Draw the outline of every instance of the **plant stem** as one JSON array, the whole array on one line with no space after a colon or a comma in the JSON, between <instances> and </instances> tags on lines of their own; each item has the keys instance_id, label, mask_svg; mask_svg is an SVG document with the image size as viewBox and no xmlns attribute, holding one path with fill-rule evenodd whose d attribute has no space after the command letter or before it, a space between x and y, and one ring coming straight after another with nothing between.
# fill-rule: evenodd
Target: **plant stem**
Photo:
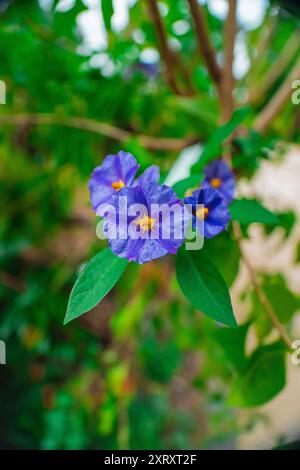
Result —
<instances>
[{"instance_id":1,"label":"plant stem","mask_svg":"<svg viewBox=\"0 0 300 470\"><path fill-rule=\"evenodd\" d=\"M29 125L56 125L69 127L83 130L105 136L121 142L125 142L133 138L139 139L140 144L151 150L172 151L179 151L198 142L194 137L184 138L174 138L154 137L141 134L136 134L109 124L86 118L62 115L53 113L19 113L15 114L0 115L0 125L15 125L20 126Z\"/></svg>"},{"instance_id":2,"label":"plant stem","mask_svg":"<svg viewBox=\"0 0 300 470\"><path fill-rule=\"evenodd\" d=\"M228 10L227 21L225 22L224 35L224 70L222 80L222 121L225 122L230 119L235 106L233 94L234 84L233 68L234 52L236 33L236 16L237 0L228 0Z\"/></svg>"},{"instance_id":3,"label":"plant stem","mask_svg":"<svg viewBox=\"0 0 300 470\"><path fill-rule=\"evenodd\" d=\"M284 73L289 67L292 61L296 57L299 48L300 36L298 28L291 36L280 54L270 67L267 72L264 78L261 82L259 87L257 86L249 91L249 101L252 105L263 101L266 95L271 88L276 82Z\"/></svg>"},{"instance_id":4,"label":"plant stem","mask_svg":"<svg viewBox=\"0 0 300 470\"><path fill-rule=\"evenodd\" d=\"M156 30L159 48L160 54L164 62L166 67L165 72L167 81L176 95L182 95L180 88L179 88L175 79L175 64L173 56L173 51L169 47L168 43L167 36L163 23L161 19L159 9L156 0L147 0L150 15L152 19L154 26Z\"/></svg>"},{"instance_id":5,"label":"plant stem","mask_svg":"<svg viewBox=\"0 0 300 470\"><path fill-rule=\"evenodd\" d=\"M7 287L12 289L18 292L18 293L22 293L26 291L26 285L23 280L20 279L8 272L0 270L0 283L1 283Z\"/></svg>"},{"instance_id":6,"label":"plant stem","mask_svg":"<svg viewBox=\"0 0 300 470\"><path fill-rule=\"evenodd\" d=\"M276 116L280 111L289 98L291 94L293 81L299 78L300 74L300 58L298 60L280 87L263 109L256 119L253 126L256 131L260 132L264 132L268 127Z\"/></svg>"},{"instance_id":7,"label":"plant stem","mask_svg":"<svg viewBox=\"0 0 300 470\"><path fill-rule=\"evenodd\" d=\"M200 56L202 57L213 80L217 86L218 89L220 89L220 85L222 74L222 72L216 60L216 54L211 44L209 35L206 23L205 18L201 5L198 4L197 0L188 0L189 5L195 28L197 44Z\"/></svg>"},{"instance_id":8,"label":"plant stem","mask_svg":"<svg viewBox=\"0 0 300 470\"><path fill-rule=\"evenodd\" d=\"M263 289L256 273L244 250L242 246L243 239L242 235L241 228L238 222L233 222L234 235L239 245L240 253L248 272L251 281L261 304L264 308L270 320L275 328L278 332L283 342L284 342L288 349L291 349L292 340L285 329L281 324L272 306Z\"/></svg>"}]
</instances>

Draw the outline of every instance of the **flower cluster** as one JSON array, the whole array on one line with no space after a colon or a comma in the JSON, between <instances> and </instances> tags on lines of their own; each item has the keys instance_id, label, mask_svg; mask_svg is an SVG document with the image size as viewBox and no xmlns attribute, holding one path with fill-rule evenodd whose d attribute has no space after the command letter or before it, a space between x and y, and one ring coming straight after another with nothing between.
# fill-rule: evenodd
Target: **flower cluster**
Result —
<instances>
[{"instance_id":1,"label":"flower cluster","mask_svg":"<svg viewBox=\"0 0 300 470\"><path fill-rule=\"evenodd\" d=\"M146 169L141 175L137 177L139 165L132 154L121 151L115 155L108 155L104 160L101 166L95 168L89 183L90 194L92 206L97 215L104 217L104 232L112 250L117 256L142 264L170 253L175 255L185 240L187 228L191 218L193 228L199 231L203 237L210 238L225 230L230 220L228 205L233 197L235 183L232 173L226 164L221 161L214 162L205 169L205 179L199 188L183 201L179 199L171 187L159 184L160 174L159 168L153 165Z\"/></svg>"}]
</instances>

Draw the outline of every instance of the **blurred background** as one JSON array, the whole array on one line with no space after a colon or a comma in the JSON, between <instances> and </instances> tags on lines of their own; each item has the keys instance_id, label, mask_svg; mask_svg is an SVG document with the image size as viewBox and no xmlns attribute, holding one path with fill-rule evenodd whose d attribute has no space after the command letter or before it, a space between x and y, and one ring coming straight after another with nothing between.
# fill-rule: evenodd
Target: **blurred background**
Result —
<instances>
[{"instance_id":1,"label":"blurred background","mask_svg":"<svg viewBox=\"0 0 300 470\"><path fill-rule=\"evenodd\" d=\"M0 339L6 342L6 365L0 365L0 447L27 449L166 449L269 448L300 438L299 370L288 358L283 390L262 406L237 406L228 397L237 375L241 340L247 333L246 350L250 353L258 342L272 336L271 327L259 304L229 233L212 240L211 250L230 288L238 323L242 326L239 332L225 337L215 323L194 310L178 291L172 256L140 267L131 264L119 283L97 308L64 327L63 320L71 288L83 264L106 244L96 237L97 220L90 206L87 182L94 167L100 164L105 155L123 149L133 153L143 168L157 163L171 185L186 175L221 117L215 88L199 55L187 1L159 0L159 10L168 38L177 80L175 92L160 55L156 32L145 0L0 0L0 79L5 85L5 96L0 105ZM299 227L300 169L300 106L290 102L291 79L300 79L300 17L296 2L271 2L267 0L238 1L238 29L234 60L235 98L239 106L250 105L249 127L256 123L256 129L238 143L247 163L237 171L239 195L259 197L267 207L281 214L283 226L275 228L252 224L246 231L246 249L260 274L266 291L282 322L288 324L295 338L300 338L300 231ZM224 21L227 15L227 2L222 0L201 1L218 61L222 61ZM258 117L272 99L282 96L276 114L261 127Z\"/></svg>"}]
</instances>

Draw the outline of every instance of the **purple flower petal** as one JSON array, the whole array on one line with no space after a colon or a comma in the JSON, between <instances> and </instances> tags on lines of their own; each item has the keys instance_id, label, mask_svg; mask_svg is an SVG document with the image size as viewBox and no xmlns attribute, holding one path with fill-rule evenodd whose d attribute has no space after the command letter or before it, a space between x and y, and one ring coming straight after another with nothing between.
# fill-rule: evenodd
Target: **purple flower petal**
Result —
<instances>
[{"instance_id":1,"label":"purple flower petal","mask_svg":"<svg viewBox=\"0 0 300 470\"><path fill-rule=\"evenodd\" d=\"M127 152L121 151L116 155L115 163L120 179L124 181L126 186L130 186L133 182L136 174L139 168L139 165L133 155Z\"/></svg>"},{"instance_id":2,"label":"purple flower petal","mask_svg":"<svg viewBox=\"0 0 300 470\"><path fill-rule=\"evenodd\" d=\"M139 264L143 264L166 255L169 251L163 247L161 241L157 240L153 240L149 239L151 240L145 240L143 245L141 247L137 255L137 261Z\"/></svg>"},{"instance_id":3,"label":"purple flower petal","mask_svg":"<svg viewBox=\"0 0 300 470\"><path fill-rule=\"evenodd\" d=\"M211 238L217 235L226 229L231 218L227 203L218 191L209 186L205 186L198 190L194 191L193 196L185 198L185 202L192 212L193 218L193 224L205 238ZM202 204L206 210L206 213L200 211L201 217L197 213L197 209L202 209L197 206Z\"/></svg>"},{"instance_id":4,"label":"purple flower petal","mask_svg":"<svg viewBox=\"0 0 300 470\"><path fill-rule=\"evenodd\" d=\"M125 257L129 260L142 264L170 253L176 253L184 241L185 237L185 228L187 224L187 218L184 206L181 204L173 190L167 186L161 186L155 183L151 183L144 186L137 186L124 188L114 195L111 201L111 205L115 212L115 216L111 209L105 216L104 230L108 238L111 249L117 256ZM137 203L143 208L136 213L133 209ZM126 208L120 209L120 201L126 200ZM120 227L112 226L116 220ZM132 227L136 230L131 231Z\"/></svg>"},{"instance_id":5,"label":"purple flower petal","mask_svg":"<svg viewBox=\"0 0 300 470\"><path fill-rule=\"evenodd\" d=\"M134 185L138 185L143 186L149 183L158 183L160 178L160 170L158 166L154 165L148 167L137 179Z\"/></svg>"},{"instance_id":6,"label":"purple flower petal","mask_svg":"<svg viewBox=\"0 0 300 470\"><path fill-rule=\"evenodd\" d=\"M121 151L118 154L106 156L101 166L95 168L89 182L90 197L93 209L97 213L99 214L100 206L110 202L112 196L123 187L130 186L133 182L139 167L134 157L129 153Z\"/></svg>"},{"instance_id":7,"label":"purple flower petal","mask_svg":"<svg viewBox=\"0 0 300 470\"><path fill-rule=\"evenodd\" d=\"M215 189L217 189L224 198L228 204L231 202L234 196L235 188L235 179L233 174L227 163L221 160L217 160L209 164L205 169L205 178L202 187L206 187L206 185L209 185Z\"/></svg>"}]
</instances>

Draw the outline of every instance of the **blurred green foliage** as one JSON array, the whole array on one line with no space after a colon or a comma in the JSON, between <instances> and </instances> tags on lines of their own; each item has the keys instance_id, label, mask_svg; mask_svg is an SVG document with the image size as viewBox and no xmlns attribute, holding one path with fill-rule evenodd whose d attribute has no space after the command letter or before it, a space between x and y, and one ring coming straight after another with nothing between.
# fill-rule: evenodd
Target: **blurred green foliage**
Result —
<instances>
[{"instance_id":1,"label":"blurred green foliage","mask_svg":"<svg viewBox=\"0 0 300 470\"><path fill-rule=\"evenodd\" d=\"M143 168L152 163L159 164L166 175L178 157L178 151L148 150L136 136L120 143L104 135L60 125L36 125L29 118L19 126L5 125L5 119L1 120L0 149L1 217L0 222L0 294L1 312L0 339L7 341L7 364L0 369L0 448L76 449L181 449L232 446L238 434L251 428L260 416L254 412L245 421L238 412L239 407L261 405L273 397L285 384L284 354L279 343L264 344L271 327L252 290L244 294L250 298L249 322L254 324L259 340L258 348L249 356L245 346L249 323L236 330L225 330L190 307L177 288L172 257L141 267L130 265L119 284L99 306L85 316L63 328L63 320L70 290L83 263L105 245L95 237L95 221L88 202L87 181L92 170L107 153L112 153L121 147L134 153ZM141 65L141 53L157 46L155 32L143 0L134 1L129 11L129 24L116 33L112 19L114 2L101 0L108 47L100 51L87 46L76 19L89 8L83 0L72 1L68 9L56 8L58 2L16 1L0 3L0 47L1 79L7 84L7 104L0 107L0 118L25 113L50 113L56 116L74 116L112 124L133 133L174 138L195 138L202 142L211 142L219 119L219 105L214 87L197 53L192 25L186 1L161 1L167 33L191 73L198 95L191 97L175 97L166 85L162 63L155 63L156 73L149 75ZM237 84L236 94L244 103L246 94L257 90L262 76L280 53L286 41L298 28L297 20L268 7L258 28L242 32L251 63L249 71ZM234 168L238 176L251 177L277 139L299 141L299 112L289 103L277 117L264 137L253 132L235 140ZM229 286L233 283L239 268L239 252L230 231L206 245ZM299 307L299 298L290 291L282 275L263 278L263 285L283 323L289 323ZM251 122L288 72L285 68L267 92L253 100L247 124ZM220 54L223 47L222 22L205 7L214 46ZM294 215L282 214L282 223L289 233L293 226ZM220 149L219 142L211 148L214 158ZM266 49L260 51L263 37ZM264 231L269 232L275 227L267 226ZM185 78L179 75L182 86Z\"/></svg>"}]
</instances>

